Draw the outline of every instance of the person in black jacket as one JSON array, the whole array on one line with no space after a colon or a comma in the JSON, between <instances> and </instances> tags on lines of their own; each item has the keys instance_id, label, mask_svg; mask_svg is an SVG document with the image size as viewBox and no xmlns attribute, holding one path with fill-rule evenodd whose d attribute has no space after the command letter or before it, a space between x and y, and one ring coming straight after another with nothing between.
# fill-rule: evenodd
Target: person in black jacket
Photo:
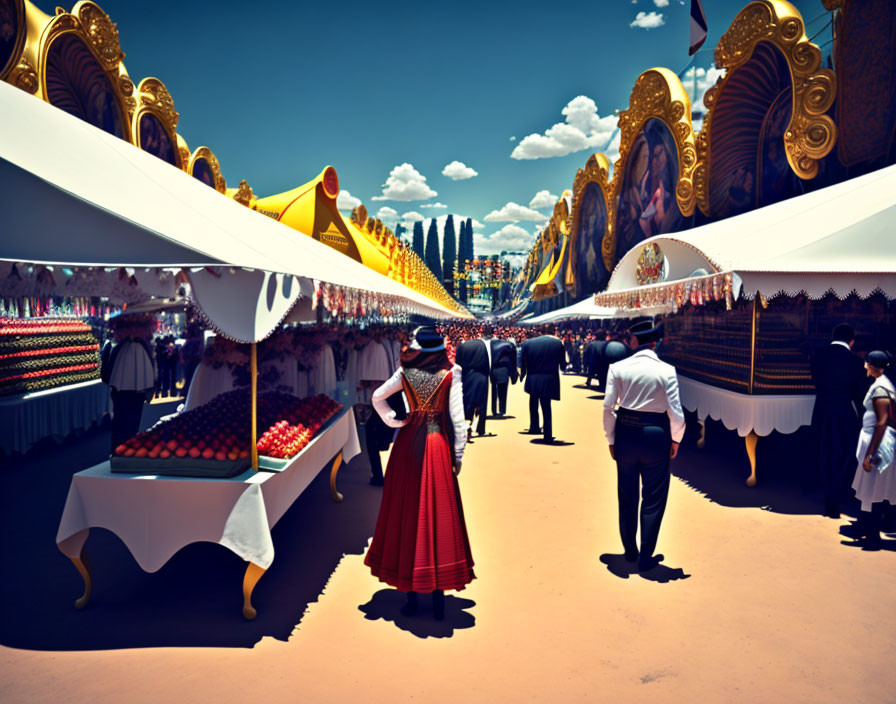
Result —
<instances>
[{"instance_id":1,"label":"person in black jacket","mask_svg":"<svg viewBox=\"0 0 896 704\"><path fill-rule=\"evenodd\" d=\"M535 434L542 432L546 444L554 441L552 425L551 400L560 400L560 372L565 365L565 352L563 342L554 335L544 335L539 337L528 339L522 345L520 378L525 380L524 390L529 394L530 422L528 433ZM540 429L538 411L540 404L543 420Z\"/></svg>"},{"instance_id":2,"label":"person in black jacket","mask_svg":"<svg viewBox=\"0 0 896 704\"><path fill-rule=\"evenodd\" d=\"M492 366L491 371L492 413L496 416L503 417L506 413L508 386L511 381L515 384L518 378L517 357L516 347L510 341L499 339L491 339L491 352Z\"/></svg>"},{"instance_id":3,"label":"person in black jacket","mask_svg":"<svg viewBox=\"0 0 896 704\"><path fill-rule=\"evenodd\" d=\"M456 363L463 369L462 384L465 417L472 427L473 415L478 413L477 432L479 436L485 436L485 426L488 404L489 382L491 371L491 340L494 332L490 326L484 325L481 339L467 340L459 345L456 355ZM473 429L468 428L468 439Z\"/></svg>"},{"instance_id":4,"label":"person in black jacket","mask_svg":"<svg viewBox=\"0 0 896 704\"><path fill-rule=\"evenodd\" d=\"M606 345L603 346L597 365L597 377L602 389L606 389L608 369L611 364L627 358L631 355L631 349L621 340L622 336L618 333L609 337Z\"/></svg>"},{"instance_id":5,"label":"person in black jacket","mask_svg":"<svg viewBox=\"0 0 896 704\"><path fill-rule=\"evenodd\" d=\"M811 362L811 372L816 394L812 417L812 426L817 444L820 477L824 487L824 515L834 518L840 518L840 502L847 492L855 462L855 450L860 429L860 416L856 408L861 408L866 386L863 362L850 351L855 341L855 331L849 324L836 325L832 333L832 342L815 353Z\"/></svg>"},{"instance_id":6,"label":"person in black jacket","mask_svg":"<svg viewBox=\"0 0 896 704\"><path fill-rule=\"evenodd\" d=\"M592 377L600 379L599 369L603 351L607 344L607 333L603 331L598 331L594 340L590 341L585 345L583 357L584 371L586 375L586 387L591 388Z\"/></svg>"}]
</instances>

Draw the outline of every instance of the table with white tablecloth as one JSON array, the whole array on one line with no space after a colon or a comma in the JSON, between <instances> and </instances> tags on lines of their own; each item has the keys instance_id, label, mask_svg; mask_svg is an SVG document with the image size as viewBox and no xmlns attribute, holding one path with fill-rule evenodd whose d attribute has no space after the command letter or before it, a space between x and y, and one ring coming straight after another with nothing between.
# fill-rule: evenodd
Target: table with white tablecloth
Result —
<instances>
[{"instance_id":1,"label":"table with white tablecloth","mask_svg":"<svg viewBox=\"0 0 896 704\"><path fill-rule=\"evenodd\" d=\"M702 425L707 417L720 421L730 430L736 430L740 436L745 438L746 447L751 466L751 474L747 481L748 486L756 486L756 445L760 436L766 436L775 431L786 434L794 433L802 426L810 425L815 399L815 394L774 395L744 394L716 387L679 375L680 399L684 409L696 412ZM702 447L705 427L701 427L701 438L698 444Z\"/></svg>"},{"instance_id":2,"label":"table with white tablecloth","mask_svg":"<svg viewBox=\"0 0 896 704\"><path fill-rule=\"evenodd\" d=\"M40 439L48 437L62 438L77 430L85 430L102 420L103 416L110 412L110 391L107 385L97 379L91 381L40 391L0 398L0 447L7 453L26 452Z\"/></svg>"},{"instance_id":3,"label":"table with white tablecloth","mask_svg":"<svg viewBox=\"0 0 896 704\"><path fill-rule=\"evenodd\" d=\"M353 412L348 407L280 471L247 471L233 478L207 479L112 473L108 461L74 474L58 530L57 543L61 551L70 558L85 580L85 594L75 602L78 609L86 605L91 592L91 578L81 556L91 527L101 527L110 530L122 540L141 568L148 572L156 572L181 548L195 542L213 542L225 546L249 563L244 581L244 617L253 618L256 610L251 606L251 594L258 580L274 559L271 529L322 469L335 457L330 471L330 489L335 501L343 500L335 485L336 475L343 459L349 460L361 451Z\"/></svg>"}]
</instances>

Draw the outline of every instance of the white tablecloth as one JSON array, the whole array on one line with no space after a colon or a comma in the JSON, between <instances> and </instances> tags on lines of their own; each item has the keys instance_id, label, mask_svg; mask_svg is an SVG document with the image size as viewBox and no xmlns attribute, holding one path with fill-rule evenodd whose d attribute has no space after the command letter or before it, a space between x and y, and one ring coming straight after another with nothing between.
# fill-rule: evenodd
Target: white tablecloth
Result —
<instances>
[{"instance_id":1,"label":"white tablecloth","mask_svg":"<svg viewBox=\"0 0 896 704\"><path fill-rule=\"evenodd\" d=\"M776 431L787 434L795 432L799 427L810 424L815 399L815 395L749 395L722 389L679 375L680 394L682 405L690 411L696 411L701 421L708 417L722 421L726 428L737 431L741 437L747 436L751 431L762 437Z\"/></svg>"},{"instance_id":2,"label":"white tablecloth","mask_svg":"<svg viewBox=\"0 0 896 704\"><path fill-rule=\"evenodd\" d=\"M54 436L63 437L77 429L88 429L110 411L110 389L98 379L59 388L13 396L0 399L0 446L7 452L26 452L41 438Z\"/></svg>"},{"instance_id":3,"label":"white tablecloth","mask_svg":"<svg viewBox=\"0 0 896 704\"><path fill-rule=\"evenodd\" d=\"M317 437L281 472L249 471L230 479L177 478L151 475L112 474L108 461L74 475L58 530L57 543L66 556L78 558L91 527L107 528L121 538L143 570L156 572L182 547L195 542L215 542L227 547L242 558L267 569L275 558L270 530L327 463L341 450L346 462L361 451L353 414L349 408L322 434Z\"/></svg>"},{"instance_id":4,"label":"white tablecloth","mask_svg":"<svg viewBox=\"0 0 896 704\"><path fill-rule=\"evenodd\" d=\"M203 362L198 365L193 376L185 403L184 410L190 410L206 403L221 394L234 389L232 372L226 364L216 369L210 364Z\"/></svg>"}]
</instances>

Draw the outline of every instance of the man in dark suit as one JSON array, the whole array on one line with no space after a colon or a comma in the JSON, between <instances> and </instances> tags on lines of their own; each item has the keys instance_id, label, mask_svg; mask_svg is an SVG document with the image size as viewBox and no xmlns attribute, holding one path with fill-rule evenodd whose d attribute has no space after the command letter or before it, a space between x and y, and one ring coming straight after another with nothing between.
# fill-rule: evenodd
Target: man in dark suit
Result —
<instances>
[{"instance_id":1,"label":"man in dark suit","mask_svg":"<svg viewBox=\"0 0 896 704\"><path fill-rule=\"evenodd\" d=\"M533 435L543 431L544 441L549 443L554 441L552 427L551 400L560 400L560 372L565 365L565 352L563 342L555 336L550 334L526 340L522 345L520 372L520 378L525 380L524 390L529 394L530 426L528 432ZM543 420L539 429L538 410L540 404Z\"/></svg>"},{"instance_id":2,"label":"man in dark suit","mask_svg":"<svg viewBox=\"0 0 896 704\"><path fill-rule=\"evenodd\" d=\"M583 357L584 369L586 376L586 387L591 388L592 377L600 379L599 370L603 351L607 344L607 334L603 331L598 331L594 339L585 345Z\"/></svg>"},{"instance_id":3,"label":"man in dark suit","mask_svg":"<svg viewBox=\"0 0 896 704\"><path fill-rule=\"evenodd\" d=\"M471 426L468 430L468 440L472 433L472 423L474 414L478 414L477 431L478 436L485 436L485 424L488 404L489 382L491 371L491 340L494 332L489 325L484 325L482 332L483 338L462 342L456 351L456 363L462 368L462 383L465 417Z\"/></svg>"},{"instance_id":4,"label":"man in dark suit","mask_svg":"<svg viewBox=\"0 0 896 704\"><path fill-rule=\"evenodd\" d=\"M851 352L855 337L855 330L849 324L839 324L833 330L831 343L816 352L811 363L811 372L816 391L816 397L812 418L812 427L816 438L819 464L819 473L823 483L825 500L824 515L834 518L840 518L840 501L847 492L855 462L855 454L860 426L861 417L857 409L861 409L866 386L863 362Z\"/></svg>"},{"instance_id":5,"label":"man in dark suit","mask_svg":"<svg viewBox=\"0 0 896 704\"><path fill-rule=\"evenodd\" d=\"M597 370L597 375L601 388L605 390L607 385L607 377L609 366L614 363L627 358L631 355L631 349L623 342L619 333L611 335L603 349L598 361Z\"/></svg>"},{"instance_id":6,"label":"man in dark suit","mask_svg":"<svg viewBox=\"0 0 896 704\"><path fill-rule=\"evenodd\" d=\"M491 340L491 355L492 363L491 374L492 414L500 417L505 415L509 382L511 381L515 384L518 378L517 358L516 347L509 341L495 338Z\"/></svg>"}]
</instances>

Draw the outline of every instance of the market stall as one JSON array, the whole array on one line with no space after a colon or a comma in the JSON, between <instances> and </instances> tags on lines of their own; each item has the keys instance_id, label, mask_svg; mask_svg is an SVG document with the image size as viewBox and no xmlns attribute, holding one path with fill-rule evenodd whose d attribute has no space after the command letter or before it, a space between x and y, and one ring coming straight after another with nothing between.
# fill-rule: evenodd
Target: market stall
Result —
<instances>
[{"instance_id":1,"label":"market stall","mask_svg":"<svg viewBox=\"0 0 896 704\"><path fill-rule=\"evenodd\" d=\"M222 196L189 175L123 141L0 82L0 108L6 121L0 136L0 176L8 187L0 191L0 206L9 221L0 233L0 249L7 261L54 265L89 276L116 272L124 278L172 277L189 283L192 300L210 327L226 339L249 345L250 385L237 405L242 415L227 436L214 436L223 425L206 421L190 434L180 426L236 398L227 394L187 412L164 419L164 424L119 445L110 461L75 476L60 526L59 544L85 579L85 595L77 604L87 605L91 578L82 555L89 527L104 526L120 533L144 568L157 569L179 546L202 539L227 545L249 560L244 585L246 618L254 617L250 592L273 558L269 529L308 484L332 459L331 488L336 501L335 477L342 458L358 453L353 414L344 411L328 425L290 405L281 416L265 416L265 399L258 396L257 343L271 335L301 299L333 311L389 317L415 314L448 318L457 314L423 295L360 264L324 245ZM286 447L271 442L271 433L291 439ZM142 515L160 516L165 522L131 520Z\"/></svg>"},{"instance_id":2,"label":"market stall","mask_svg":"<svg viewBox=\"0 0 896 704\"><path fill-rule=\"evenodd\" d=\"M629 251L618 263L606 291L594 296L595 303L641 313L668 308L663 354L687 381L682 389L682 402L702 418L715 417L744 436L751 462L750 487L756 483L755 447L758 437L774 431L789 433L810 423L814 397L808 359L814 346L828 343L833 325L849 319L863 335L863 346L893 349L896 288L896 251L891 244L896 218L896 167L888 167L857 178L685 232L654 237Z\"/></svg>"},{"instance_id":3,"label":"market stall","mask_svg":"<svg viewBox=\"0 0 896 704\"><path fill-rule=\"evenodd\" d=\"M361 452L356 427L351 409L343 409L334 422L278 471L254 471L249 469L232 478L212 479L162 476L149 474L115 474L108 461L76 474L73 478L56 538L60 551L72 560L85 581L85 592L74 604L80 609L88 605L93 581L83 559L83 549L91 528L100 527L110 530L120 537L142 569L148 572L156 572L180 549L194 542L211 542L223 545L249 563L243 582L243 615L248 619L255 618L256 611L251 602L254 586L273 562L275 550L271 537L271 529L323 468L332 462L330 487L335 501L343 498L336 490L335 477L341 463Z\"/></svg>"}]
</instances>

